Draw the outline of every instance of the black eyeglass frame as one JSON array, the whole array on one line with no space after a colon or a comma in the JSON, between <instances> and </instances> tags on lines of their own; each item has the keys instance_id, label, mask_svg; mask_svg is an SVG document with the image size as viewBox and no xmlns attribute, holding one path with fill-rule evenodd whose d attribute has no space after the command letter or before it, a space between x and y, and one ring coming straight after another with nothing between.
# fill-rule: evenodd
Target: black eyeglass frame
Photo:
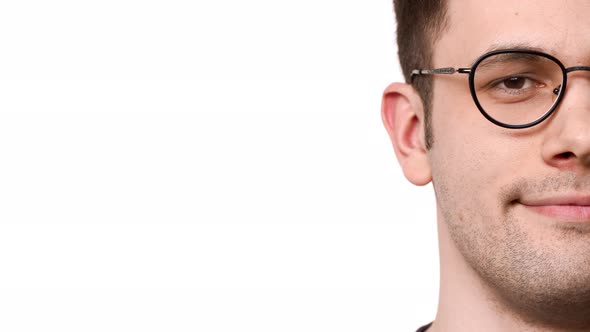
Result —
<instances>
[{"instance_id":1,"label":"black eyeglass frame","mask_svg":"<svg viewBox=\"0 0 590 332\"><path fill-rule=\"evenodd\" d=\"M484 117L491 122L501 127L512 129L520 129L529 128L542 122L550 116L554 112L561 101L566 89L567 83L567 73L575 71L590 71L590 66L580 66L566 67L555 57L546 53L534 50L524 49L502 49L486 53L477 58L473 65L469 68L455 68L451 67L431 69L414 69L411 73L411 83L415 76L424 75L453 74L457 73L469 75L469 85L472 98L475 104ZM556 63L562 71L562 84L553 91L557 96L551 107L539 118L531 122L525 124L517 125L508 124L498 121L490 116L482 107L477 97L475 90L475 72L480 63L489 57L500 54L507 54L510 53L525 53L540 56L548 59Z\"/></svg>"}]
</instances>

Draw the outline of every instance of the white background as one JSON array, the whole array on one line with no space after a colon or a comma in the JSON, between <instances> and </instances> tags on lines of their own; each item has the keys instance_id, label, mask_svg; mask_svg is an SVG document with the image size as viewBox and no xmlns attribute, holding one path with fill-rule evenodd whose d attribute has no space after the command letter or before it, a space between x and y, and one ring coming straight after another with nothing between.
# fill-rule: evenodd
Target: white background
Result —
<instances>
[{"instance_id":1,"label":"white background","mask_svg":"<svg viewBox=\"0 0 590 332\"><path fill-rule=\"evenodd\" d=\"M380 95L389 82L402 80L396 55L392 6L389 0L210 1L2 1L0 10L0 331L412 331L434 318L439 285L434 200L431 187L415 188L403 178L380 118Z\"/></svg>"}]
</instances>

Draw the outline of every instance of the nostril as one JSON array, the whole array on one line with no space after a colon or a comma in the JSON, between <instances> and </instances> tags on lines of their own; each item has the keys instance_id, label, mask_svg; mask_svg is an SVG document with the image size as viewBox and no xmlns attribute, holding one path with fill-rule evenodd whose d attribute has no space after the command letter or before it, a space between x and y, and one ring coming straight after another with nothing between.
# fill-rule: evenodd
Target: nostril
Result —
<instances>
[{"instance_id":1,"label":"nostril","mask_svg":"<svg viewBox=\"0 0 590 332\"><path fill-rule=\"evenodd\" d=\"M555 158L561 160L566 160L575 157L575 154L571 152L565 152L560 154L559 154L555 156Z\"/></svg>"}]
</instances>

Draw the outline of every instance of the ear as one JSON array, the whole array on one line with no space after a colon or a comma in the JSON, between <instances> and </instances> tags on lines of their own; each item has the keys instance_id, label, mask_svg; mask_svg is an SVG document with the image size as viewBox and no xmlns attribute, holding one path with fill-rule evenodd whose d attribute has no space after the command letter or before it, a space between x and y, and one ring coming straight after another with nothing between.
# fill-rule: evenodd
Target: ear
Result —
<instances>
[{"instance_id":1,"label":"ear","mask_svg":"<svg viewBox=\"0 0 590 332\"><path fill-rule=\"evenodd\" d=\"M398 160L402 168L405 177L412 183L420 186L428 184L432 179L431 170L427 150L425 146L423 107L421 99L417 92L409 84L395 83L388 86L383 94L382 103L382 119L392 142Z\"/></svg>"}]
</instances>

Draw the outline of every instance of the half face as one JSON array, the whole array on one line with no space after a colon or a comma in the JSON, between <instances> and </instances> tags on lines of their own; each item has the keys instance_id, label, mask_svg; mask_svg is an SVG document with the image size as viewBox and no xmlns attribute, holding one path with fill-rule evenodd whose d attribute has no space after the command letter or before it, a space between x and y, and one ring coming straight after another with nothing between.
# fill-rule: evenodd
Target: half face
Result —
<instances>
[{"instance_id":1,"label":"half face","mask_svg":"<svg viewBox=\"0 0 590 332\"><path fill-rule=\"evenodd\" d=\"M535 127L524 129L507 129L494 125L483 117L472 100L467 79L464 75L438 75L434 77L434 89L432 121L434 144L428 154L440 217L462 257L473 268L502 304L527 319L543 324L575 327L590 326L590 71L569 73L567 89L560 105L550 118ZM565 66L590 66L590 1L505 0L489 1L475 0L449 0L449 26L435 46L434 67L469 67L476 58L492 49L511 48L528 48L545 52L557 57Z\"/></svg>"}]
</instances>

